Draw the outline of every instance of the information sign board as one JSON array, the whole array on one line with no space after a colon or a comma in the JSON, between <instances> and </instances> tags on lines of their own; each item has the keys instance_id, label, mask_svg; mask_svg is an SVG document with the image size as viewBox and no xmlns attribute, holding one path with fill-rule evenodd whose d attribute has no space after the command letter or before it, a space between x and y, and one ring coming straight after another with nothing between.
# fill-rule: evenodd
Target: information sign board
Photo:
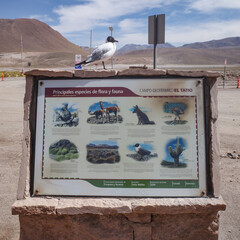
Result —
<instances>
[{"instance_id":1,"label":"information sign board","mask_svg":"<svg viewBox=\"0 0 240 240\"><path fill-rule=\"evenodd\" d=\"M117 79L61 80L40 80L38 88L34 181L34 195L67 195L90 196L140 196L144 197L155 196L201 196L202 192L206 192L206 169L203 83L203 79Z\"/></svg>"}]
</instances>

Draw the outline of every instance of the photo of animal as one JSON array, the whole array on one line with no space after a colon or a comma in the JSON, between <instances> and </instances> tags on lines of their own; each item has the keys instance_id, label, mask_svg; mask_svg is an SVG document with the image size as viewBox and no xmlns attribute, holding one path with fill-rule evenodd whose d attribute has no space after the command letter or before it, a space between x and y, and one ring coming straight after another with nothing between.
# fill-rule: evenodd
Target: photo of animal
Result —
<instances>
[{"instance_id":1,"label":"photo of animal","mask_svg":"<svg viewBox=\"0 0 240 240\"><path fill-rule=\"evenodd\" d=\"M96 120L101 119L103 119L104 115L104 110L97 110L93 112L89 111L88 112L89 115L94 115L96 119Z\"/></svg>"},{"instance_id":2,"label":"photo of animal","mask_svg":"<svg viewBox=\"0 0 240 240\"><path fill-rule=\"evenodd\" d=\"M174 115L174 120L164 122L169 125L186 124L187 122L186 120L182 120L181 117L182 114L183 116L187 108L187 105L184 103L179 102L175 102L169 103L170 102L165 102L163 108L165 113L170 113Z\"/></svg>"},{"instance_id":3,"label":"photo of animal","mask_svg":"<svg viewBox=\"0 0 240 240\"><path fill-rule=\"evenodd\" d=\"M78 108L77 104L73 103L72 104L66 103L62 103L62 104L54 106L54 111L53 122L55 127L74 127L78 126L79 122L78 112Z\"/></svg>"},{"instance_id":4,"label":"photo of animal","mask_svg":"<svg viewBox=\"0 0 240 240\"><path fill-rule=\"evenodd\" d=\"M154 157L158 157L158 155L157 153L153 153L152 150L154 150L154 148L151 144L137 143L136 144L128 146L128 150L129 150L136 153L127 154L126 156L131 158L137 161L147 161Z\"/></svg>"},{"instance_id":5,"label":"photo of animal","mask_svg":"<svg viewBox=\"0 0 240 240\"><path fill-rule=\"evenodd\" d=\"M88 114L92 116L87 119L87 123L92 124L107 124L120 123L124 120L123 119L121 115L119 115L120 109L116 103L109 102L105 101L99 101L94 103L89 107L88 112Z\"/></svg>"},{"instance_id":6,"label":"photo of animal","mask_svg":"<svg viewBox=\"0 0 240 240\"><path fill-rule=\"evenodd\" d=\"M148 117L138 106L138 105L134 106L133 105L133 109L132 113L136 113L137 117L138 117L138 121L137 125L154 125L155 123L154 121L150 121Z\"/></svg>"},{"instance_id":7,"label":"photo of animal","mask_svg":"<svg viewBox=\"0 0 240 240\"><path fill-rule=\"evenodd\" d=\"M103 105L104 105L102 101L99 102L102 112L103 110L106 115L107 120L108 119L109 122L111 118L111 115L113 112L116 122L118 121L118 112L120 111L119 107L115 104L116 105L108 106L107 103L104 107Z\"/></svg>"},{"instance_id":8,"label":"photo of animal","mask_svg":"<svg viewBox=\"0 0 240 240\"><path fill-rule=\"evenodd\" d=\"M138 143L137 143L133 146L135 147L135 151L140 155L143 157L151 154L151 151L149 151L141 147L142 146Z\"/></svg>"}]
</instances>

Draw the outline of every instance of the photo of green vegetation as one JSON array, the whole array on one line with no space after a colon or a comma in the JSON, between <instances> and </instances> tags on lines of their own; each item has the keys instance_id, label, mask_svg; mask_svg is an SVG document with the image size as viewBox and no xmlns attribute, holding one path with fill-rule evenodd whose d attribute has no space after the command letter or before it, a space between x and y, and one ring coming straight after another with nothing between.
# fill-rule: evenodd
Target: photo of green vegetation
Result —
<instances>
[{"instance_id":1,"label":"photo of green vegetation","mask_svg":"<svg viewBox=\"0 0 240 240\"><path fill-rule=\"evenodd\" d=\"M77 159L79 156L78 150L76 146L73 143L66 139L62 139L57 142L50 145L49 150L49 157L54 160L59 161L69 160L73 159Z\"/></svg>"}]
</instances>

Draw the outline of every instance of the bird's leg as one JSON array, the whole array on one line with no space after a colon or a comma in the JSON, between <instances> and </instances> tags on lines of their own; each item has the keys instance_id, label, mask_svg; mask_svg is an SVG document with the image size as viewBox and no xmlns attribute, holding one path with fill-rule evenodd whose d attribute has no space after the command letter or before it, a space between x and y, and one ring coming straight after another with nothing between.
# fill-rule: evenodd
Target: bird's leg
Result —
<instances>
[{"instance_id":1,"label":"bird's leg","mask_svg":"<svg viewBox=\"0 0 240 240\"><path fill-rule=\"evenodd\" d=\"M175 117L172 123L172 124L176 124L176 123L177 119L176 121L177 117L175 114Z\"/></svg>"},{"instance_id":2,"label":"bird's leg","mask_svg":"<svg viewBox=\"0 0 240 240\"><path fill-rule=\"evenodd\" d=\"M106 69L105 66L104 61L102 61L103 67L105 69Z\"/></svg>"}]
</instances>

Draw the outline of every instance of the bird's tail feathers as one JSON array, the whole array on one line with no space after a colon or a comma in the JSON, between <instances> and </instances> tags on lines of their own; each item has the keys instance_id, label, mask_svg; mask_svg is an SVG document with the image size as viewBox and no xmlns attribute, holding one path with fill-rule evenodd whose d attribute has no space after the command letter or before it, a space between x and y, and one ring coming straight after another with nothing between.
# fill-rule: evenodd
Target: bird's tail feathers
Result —
<instances>
[{"instance_id":1,"label":"bird's tail feathers","mask_svg":"<svg viewBox=\"0 0 240 240\"><path fill-rule=\"evenodd\" d=\"M79 63L75 64L75 66L81 67L82 65L86 65L91 63L93 61L89 61L85 60Z\"/></svg>"},{"instance_id":2,"label":"bird's tail feathers","mask_svg":"<svg viewBox=\"0 0 240 240\"><path fill-rule=\"evenodd\" d=\"M85 59L84 61L83 61L79 63L75 64L75 66L79 66L87 64L86 63Z\"/></svg>"}]
</instances>

